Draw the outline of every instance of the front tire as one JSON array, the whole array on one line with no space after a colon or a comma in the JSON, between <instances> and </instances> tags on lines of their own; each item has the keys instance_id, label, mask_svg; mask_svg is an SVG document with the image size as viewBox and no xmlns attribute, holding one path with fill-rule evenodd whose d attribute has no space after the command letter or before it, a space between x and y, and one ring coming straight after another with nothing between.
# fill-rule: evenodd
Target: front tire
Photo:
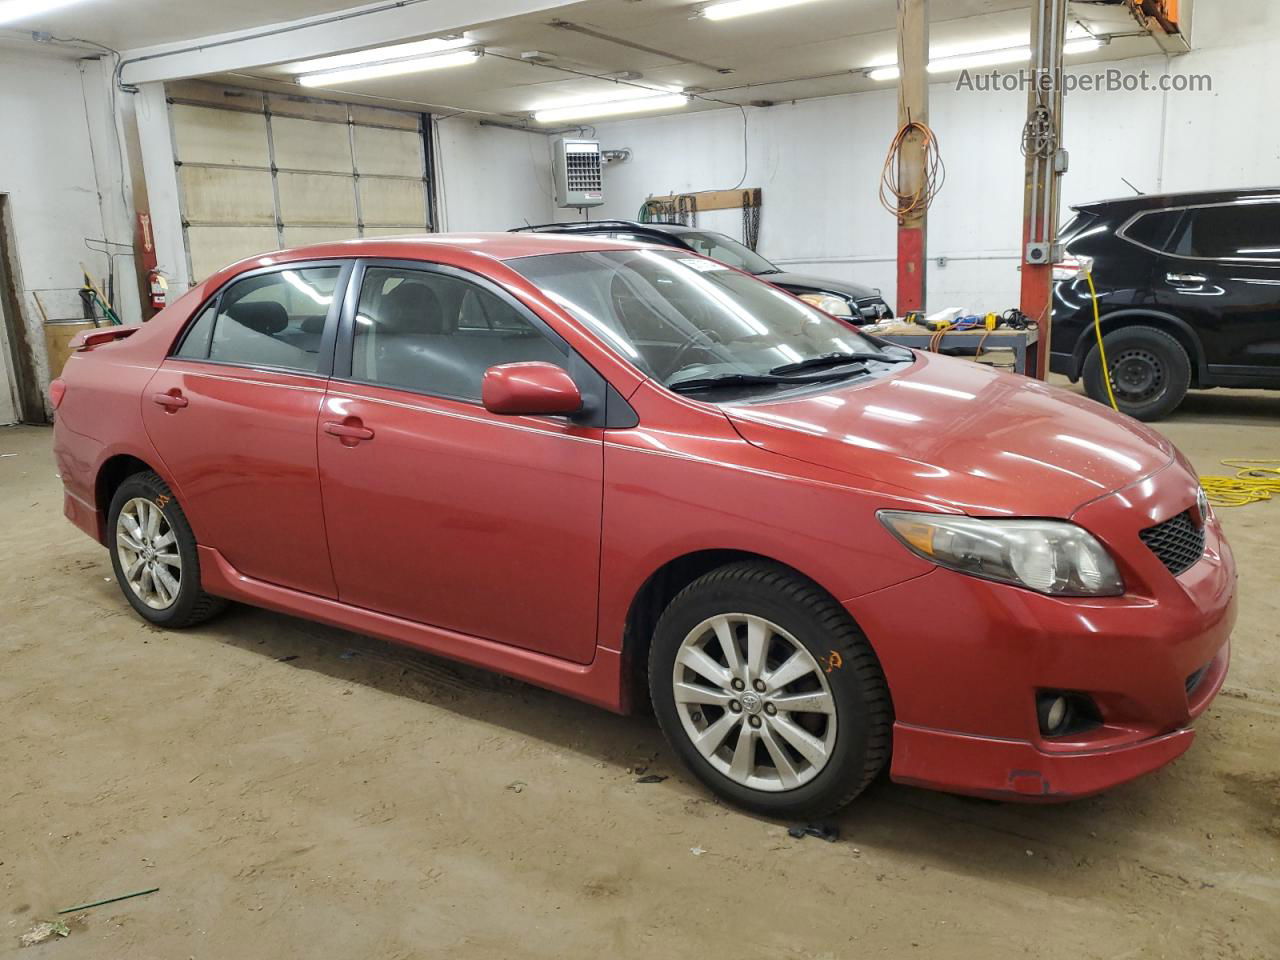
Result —
<instances>
[{"instance_id":1,"label":"front tire","mask_svg":"<svg viewBox=\"0 0 1280 960\"><path fill-rule=\"evenodd\" d=\"M203 592L195 538L180 506L163 480L152 471L129 476L115 492L108 513L108 547L117 581L130 604L144 619L159 626L177 628L192 626L212 617L225 607L226 601Z\"/></svg>"},{"instance_id":2,"label":"front tire","mask_svg":"<svg viewBox=\"0 0 1280 960\"><path fill-rule=\"evenodd\" d=\"M1157 421L1169 415L1181 404L1191 383L1191 363L1186 351L1174 337L1162 330L1146 326L1129 326L1112 331L1103 338L1117 405L1121 412L1143 421ZM1095 343L1086 360L1083 380L1087 394L1096 401L1110 405L1107 389L1102 373L1099 348Z\"/></svg>"},{"instance_id":3,"label":"front tire","mask_svg":"<svg viewBox=\"0 0 1280 960\"><path fill-rule=\"evenodd\" d=\"M805 819L825 816L854 799L886 764L890 751L892 712L885 678L870 645L843 608L815 584L790 570L766 562L746 561L719 568L694 581L671 602L657 626L649 658L650 695L662 730L685 765L714 792L739 806L771 817Z\"/></svg>"}]
</instances>

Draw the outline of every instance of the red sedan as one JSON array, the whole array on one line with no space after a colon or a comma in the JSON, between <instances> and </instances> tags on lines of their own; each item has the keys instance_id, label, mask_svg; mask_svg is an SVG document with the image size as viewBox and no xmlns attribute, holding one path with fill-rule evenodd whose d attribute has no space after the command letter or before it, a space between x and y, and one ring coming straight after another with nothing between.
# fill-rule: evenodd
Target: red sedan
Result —
<instances>
[{"instance_id":1,"label":"red sedan","mask_svg":"<svg viewBox=\"0 0 1280 960\"><path fill-rule=\"evenodd\" d=\"M148 622L178 628L203 621L232 599L403 642L626 712L647 696L676 753L709 788L743 806L777 816L817 816L850 801L884 768L899 782L995 797L1061 799L1093 793L1158 768L1182 753L1226 673L1237 583L1232 554L1185 458L1150 428L1045 384L881 342L757 279L684 251L590 238L508 234L357 241L316 246L243 261L205 280L145 326L89 332L51 389L66 516L109 550L124 596Z\"/></svg>"}]
</instances>

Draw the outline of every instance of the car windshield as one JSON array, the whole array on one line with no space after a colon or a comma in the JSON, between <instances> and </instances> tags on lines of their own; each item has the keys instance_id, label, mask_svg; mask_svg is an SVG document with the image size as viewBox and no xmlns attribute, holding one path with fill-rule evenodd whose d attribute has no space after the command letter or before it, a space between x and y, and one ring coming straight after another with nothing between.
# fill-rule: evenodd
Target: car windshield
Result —
<instances>
[{"instance_id":1,"label":"car windshield","mask_svg":"<svg viewBox=\"0 0 1280 960\"><path fill-rule=\"evenodd\" d=\"M697 252L731 266L755 274L777 273L781 272L777 267L744 245L723 234L705 231L690 231L678 234L678 239Z\"/></svg>"},{"instance_id":2,"label":"car windshield","mask_svg":"<svg viewBox=\"0 0 1280 960\"><path fill-rule=\"evenodd\" d=\"M673 389L713 387L749 391L867 374L866 364L899 363L912 360L911 352L881 345L845 324L766 283L715 262L676 251L641 249L541 255L506 262L646 373Z\"/></svg>"}]
</instances>

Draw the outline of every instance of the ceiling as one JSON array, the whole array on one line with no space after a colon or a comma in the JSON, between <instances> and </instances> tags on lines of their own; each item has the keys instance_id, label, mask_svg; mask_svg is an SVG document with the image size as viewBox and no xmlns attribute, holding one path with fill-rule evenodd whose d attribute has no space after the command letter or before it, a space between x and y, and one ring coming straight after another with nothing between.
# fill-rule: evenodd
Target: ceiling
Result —
<instances>
[{"instance_id":1,"label":"ceiling","mask_svg":"<svg viewBox=\"0 0 1280 960\"><path fill-rule=\"evenodd\" d=\"M84 38L118 50L127 50L240 30L262 27L352 8L359 0L222 0L79 0L65 7L5 25L0 34L9 33L13 39L34 30L47 31L58 37Z\"/></svg>"},{"instance_id":2,"label":"ceiling","mask_svg":"<svg viewBox=\"0 0 1280 960\"><path fill-rule=\"evenodd\" d=\"M299 88L283 67L267 65L232 74L212 75L220 82L333 98L415 107L442 114L454 112L524 124L532 110L569 98L609 95L617 82L599 77L627 72L643 76L629 82L703 90L685 111L759 102L790 101L887 87L866 77L863 69L895 55L896 0L815 0L797 7L716 22L693 16L701 4L688 0L586 0L547 12L486 23L466 31L487 53L470 66L326 87ZM218 0L90 0L44 18L40 28L131 47L323 14L350 5L351 0ZM933 49L1011 46L1027 42L1032 0L937 0L932 5L931 40ZM1135 34L1138 28L1124 8L1096 3L1073 4L1072 21L1099 34ZM1070 59L1070 63L1121 59L1160 52L1152 37L1121 36L1099 51ZM538 51L551 57L545 65L521 61L524 51Z\"/></svg>"}]
</instances>

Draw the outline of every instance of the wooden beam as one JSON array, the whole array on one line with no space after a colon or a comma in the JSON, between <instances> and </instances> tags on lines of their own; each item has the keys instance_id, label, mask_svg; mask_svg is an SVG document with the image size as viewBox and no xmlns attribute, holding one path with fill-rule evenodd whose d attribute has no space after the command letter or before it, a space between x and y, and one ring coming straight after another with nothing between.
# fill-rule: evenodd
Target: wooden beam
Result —
<instances>
[{"instance_id":1,"label":"wooden beam","mask_svg":"<svg viewBox=\"0 0 1280 960\"><path fill-rule=\"evenodd\" d=\"M748 207L762 206L762 189L746 187L733 190L706 191L662 196L649 196L646 202L673 203L680 197L689 197L696 198L696 208L698 212L731 209L741 209L744 205L744 197Z\"/></svg>"}]
</instances>

